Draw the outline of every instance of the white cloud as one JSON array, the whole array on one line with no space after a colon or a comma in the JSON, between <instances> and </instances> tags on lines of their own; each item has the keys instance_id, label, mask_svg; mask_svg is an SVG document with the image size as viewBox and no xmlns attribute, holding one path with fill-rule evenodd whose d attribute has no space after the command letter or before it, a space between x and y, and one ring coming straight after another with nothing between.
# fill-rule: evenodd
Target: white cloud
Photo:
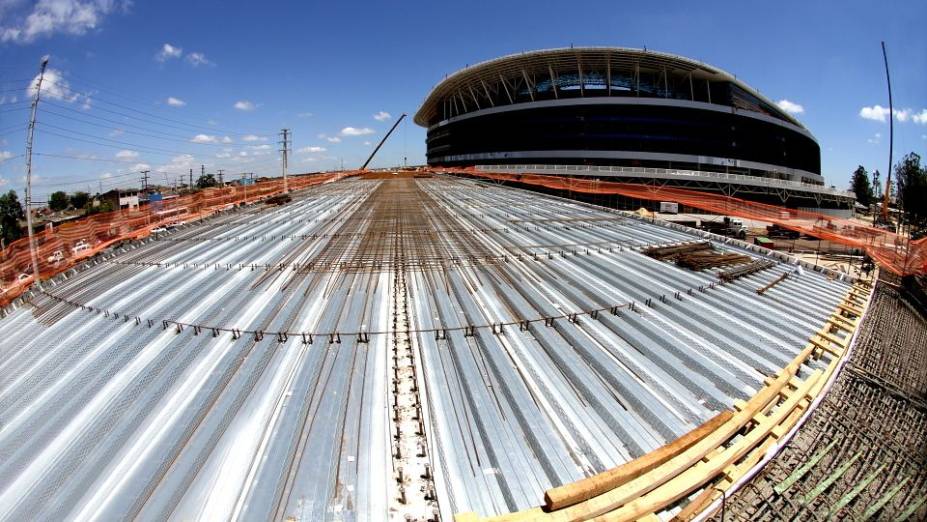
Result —
<instances>
[{"instance_id":1,"label":"white cloud","mask_svg":"<svg viewBox=\"0 0 927 522\"><path fill-rule=\"evenodd\" d=\"M116 137L120 136L124 134L124 129L118 128L116 128L108 134L111 137Z\"/></svg>"},{"instance_id":2,"label":"white cloud","mask_svg":"<svg viewBox=\"0 0 927 522\"><path fill-rule=\"evenodd\" d=\"M136 163L132 168L131 170L140 171L146 170L150 170L151 168L150 164L144 163Z\"/></svg>"},{"instance_id":3,"label":"white cloud","mask_svg":"<svg viewBox=\"0 0 927 522\"><path fill-rule=\"evenodd\" d=\"M212 62L206 58L205 54L198 52L190 52L186 57L188 62L195 67L202 65L213 65L213 62Z\"/></svg>"},{"instance_id":4,"label":"white cloud","mask_svg":"<svg viewBox=\"0 0 927 522\"><path fill-rule=\"evenodd\" d=\"M132 160L137 159L139 155L138 152L131 150L120 150L115 154L115 158L121 160Z\"/></svg>"},{"instance_id":5,"label":"white cloud","mask_svg":"<svg viewBox=\"0 0 927 522\"><path fill-rule=\"evenodd\" d=\"M182 48L174 46L168 43L164 43L160 51L156 54L155 59L160 62L164 62L170 59L176 58L180 58L182 55Z\"/></svg>"},{"instance_id":6,"label":"white cloud","mask_svg":"<svg viewBox=\"0 0 927 522\"><path fill-rule=\"evenodd\" d=\"M371 146L372 144L373 143L369 141L365 141L364 140L363 145L367 146Z\"/></svg>"},{"instance_id":7,"label":"white cloud","mask_svg":"<svg viewBox=\"0 0 927 522\"><path fill-rule=\"evenodd\" d=\"M72 103L80 99L82 95L71 90L69 83L63 77L61 72L56 69L48 68L45 72L41 88L43 97L59 100ZM28 86L28 92L30 98L34 97L38 83L39 75L36 75Z\"/></svg>"},{"instance_id":8,"label":"white cloud","mask_svg":"<svg viewBox=\"0 0 927 522\"><path fill-rule=\"evenodd\" d=\"M229 152L220 152L215 154L215 158L223 159L231 157L231 153Z\"/></svg>"},{"instance_id":9,"label":"white cloud","mask_svg":"<svg viewBox=\"0 0 927 522\"><path fill-rule=\"evenodd\" d=\"M374 132L371 128L355 128L350 126L342 129L339 133L343 136L355 136L368 135Z\"/></svg>"},{"instance_id":10,"label":"white cloud","mask_svg":"<svg viewBox=\"0 0 927 522\"><path fill-rule=\"evenodd\" d=\"M238 110L245 111L251 111L255 109L255 105L253 102L246 100L239 100L234 104L234 108Z\"/></svg>"},{"instance_id":11,"label":"white cloud","mask_svg":"<svg viewBox=\"0 0 927 522\"><path fill-rule=\"evenodd\" d=\"M254 142L261 141L263 142L268 140L268 138L251 134L242 137L242 141L247 142Z\"/></svg>"},{"instance_id":12,"label":"white cloud","mask_svg":"<svg viewBox=\"0 0 927 522\"><path fill-rule=\"evenodd\" d=\"M297 150L297 153L315 153L324 152L328 149L318 146L307 146Z\"/></svg>"},{"instance_id":13,"label":"white cloud","mask_svg":"<svg viewBox=\"0 0 927 522\"><path fill-rule=\"evenodd\" d=\"M271 145L267 144L262 144L260 145L255 145L249 146L250 149L255 150L269 150L271 149Z\"/></svg>"},{"instance_id":14,"label":"white cloud","mask_svg":"<svg viewBox=\"0 0 927 522\"><path fill-rule=\"evenodd\" d=\"M97 28L104 18L118 7L128 4L115 0L39 0L33 4L30 12L24 16L9 16L2 10L11 8L20 3L15 0L1 0L0 5L0 13L8 24L0 26L0 42L30 43L41 37L49 37L57 33L80 35Z\"/></svg>"},{"instance_id":15,"label":"white cloud","mask_svg":"<svg viewBox=\"0 0 927 522\"><path fill-rule=\"evenodd\" d=\"M308 118L314 115L310 112L300 112L302 113L298 113L297 116L299 118Z\"/></svg>"},{"instance_id":16,"label":"white cloud","mask_svg":"<svg viewBox=\"0 0 927 522\"><path fill-rule=\"evenodd\" d=\"M383 111L379 111L379 112L373 115L373 118L378 121L382 122L387 120L391 118L391 117L390 113Z\"/></svg>"},{"instance_id":17,"label":"white cloud","mask_svg":"<svg viewBox=\"0 0 927 522\"><path fill-rule=\"evenodd\" d=\"M338 136L335 136L331 137L327 137L325 138L328 142L333 143L339 143L342 141L341 138L337 137Z\"/></svg>"},{"instance_id":18,"label":"white cloud","mask_svg":"<svg viewBox=\"0 0 927 522\"><path fill-rule=\"evenodd\" d=\"M927 109L922 109L921 112L912 116L914 123L921 125L927 125Z\"/></svg>"},{"instance_id":19,"label":"white cloud","mask_svg":"<svg viewBox=\"0 0 927 522\"><path fill-rule=\"evenodd\" d=\"M224 136L221 140L222 143L226 144L233 143L233 140L228 136Z\"/></svg>"},{"instance_id":20,"label":"white cloud","mask_svg":"<svg viewBox=\"0 0 927 522\"><path fill-rule=\"evenodd\" d=\"M871 107L864 107L859 111L859 116L866 119L885 122L887 115L889 111L888 108L881 107L880 105L876 105Z\"/></svg>"},{"instance_id":21,"label":"white cloud","mask_svg":"<svg viewBox=\"0 0 927 522\"><path fill-rule=\"evenodd\" d=\"M198 134L191 139L191 142L196 143L204 144L205 143L219 143L219 138L215 136L211 135L202 134Z\"/></svg>"},{"instance_id":22,"label":"white cloud","mask_svg":"<svg viewBox=\"0 0 927 522\"><path fill-rule=\"evenodd\" d=\"M889 109L878 105L860 108L859 116L865 119L882 122L886 122L889 113ZM896 120L900 122L905 122L912 117L913 111L908 107L903 109L894 109L892 112ZM927 108L919 114L913 114L914 123L927 123Z\"/></svg>"},{"instance_id":23,"label":"white cloud","mask_svg":"<svg viewBox=\"0 0 927 522\"><path fill-rule=\"evenodd\" d=\"M804 112L803 106L797 103L791 101L787 99L782 99L777 102L777 106L781 109L787 113L792 114L800 114Z\"/></svg>"},{"instance_id":24,"label":"white cloud","mask_svg":"<svg viewBox=\"0 0 927 522\"><path fill-rule=\"evenodd\" d=\"M186 105L186 102L178 98L171 96L172 97L168 97L166 101L167 105L174 107L182 107Z\"/></svg>"},{"instance_id":25,"label":"white cloud","mask_svg":"<svg viewBox=\"0 0 927 522\"><path fill-rule=\"evenodd\" d=\"M873 144L879 144L880 142L881 137L881 133L875 133L873 137L868 139L867 140L868 143Z\"/></svg>"},{"instance_id":26,"label":"white cloud","mask_svg":"<svg viewBox=\"0 0 927 522\"><path fill-rule=\"evenodd\" d=\"M172 158L170 163L161 165L158 170L173 172L177 172L188 173L190 168L194 168L194 181L199 175L200 164L196 162L194 156L187 154L182 154Z\"/></svg>"},{"instance_id":27,"label":"white cloud","mask_svg":"<svg viewBox=\"0 0 927 522\"><path fill-rule=\"evenodd\" d=\"M0 162L3 162L10 159L14 156L12 152L8 151L0 151Z\"/></svg>"},{"instance_id":28,"label":"white cloud","mask_svg":"<svg viewBox=\"0 0 927 522\"><path fill-rule=\"evenodd\" d=\"M300 161L303 163L309 163L318 161L318 158L312 157L307 157L303 159Z\"/></svg>"}]
</instances>

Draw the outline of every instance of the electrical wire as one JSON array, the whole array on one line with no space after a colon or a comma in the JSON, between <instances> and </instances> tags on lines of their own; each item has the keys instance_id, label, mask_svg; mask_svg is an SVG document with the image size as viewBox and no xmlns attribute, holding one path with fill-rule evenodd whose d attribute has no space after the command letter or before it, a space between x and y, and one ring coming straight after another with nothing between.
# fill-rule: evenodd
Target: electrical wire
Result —
<instances>
[{"instance_id":1,"label":"electrical wire","mask_svg":"<svg viewBox=\"0 0 927 522\"><path fill-rule=\"evenodd\" d=\"M166 156L181 155L192 155L196 154L189 151L180 151L150 147L99 137L89 134L62 128L48 123L37 121L37 125L44 127L50 127L63 130L70 133L94 138L93 140L74 136L53 131L46 128L42 133L67 139L121 150L130 147L149 154ZM106 140L114 143L105 143L96 140Z\"/></svg>"},{"instance_id":2,"label":"electrical wire","mask_svg":"<svg viewBox=\"0 0 927 522\"><path fill-rule=\"evenodd\" d=\"M135 120L147 123L153 125L167 127L186 132L200 132L194 130L188 129L175 125L156 121L127 114L123 112L111 110L104 107L94 106L95 110L97 110ZM53 106L74 111L76 110L54 101L47 101L47 103Z\"/></svg>"},{"instance_id":3,"label":"electrical wire","mask_svg":"<svg viewBox=\"0 0 927 522\"><path fill-rule=\"evenodd\" d=\"M97 95L91 95L90 98L95 101L99 101L123 109L128 110L151 117L161 119L166 121L191 127L206 130L210 132L219 132L227 134L239 134L237 135L277 133L275 131L244 132L237 130L230 130L212 126L207 126L200 124L173 118L163 116L122 104ZM97 89L135 103L147 105L144 101L125 96L107 88L101 87L88 80L82 79L78 75L70 74L71 78L78 79L78 84L85 83L92 89Z\"/></svg>"},{"instance_id":4,"label":"electrical wire","mask_svg":"<svg viewBox=\"0 0 927 522\"><path fill-rule=\"evenodd\" d=\"M129 134L188 144L219 147L228 147L232 145L231 143L210 143L193 141L189 138L180 135L165 133L157 131L151 131L157 134L145 132L133 131L120 128L122 132ZM49 114L72 121L87 125L110 129L111 125L93 122L46 109L42 111L43 115ZM99 117L98 118L122 127L141 128L141 127ZM86 116L95 116L87 114Z\"/></svg>"}]
</instances>

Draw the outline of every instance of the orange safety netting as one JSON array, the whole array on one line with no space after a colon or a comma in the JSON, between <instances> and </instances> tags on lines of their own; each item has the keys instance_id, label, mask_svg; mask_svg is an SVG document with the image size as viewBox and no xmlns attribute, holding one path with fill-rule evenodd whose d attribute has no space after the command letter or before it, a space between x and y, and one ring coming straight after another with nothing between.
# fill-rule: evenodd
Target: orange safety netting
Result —
<instances>
[{"instance_id":1,"label":"orange safety netting","mask_svg":"<svg viewBox=\"0 0 927 522\"><path fill-rule=\"evenodd\" d=\"M453 172L488 179L543 187L554 190L570 191L579 193L617 195L644 200L674 202L693 208L713 213L766 222L815 237L863 250L882 267L898 275L921 274L927 273L927 238L914 241L892 232L871 226L859 220L839 218L816 212L800 210L750 201L728 196L701 191L670 187L660 187L634 183L612 182L594 179L581 179L550 175L502 173L485 172L472 169L442 169L443 172Z\"/></svg>"},{"instance_id":2,"label":"orange safety netting","mask_svg":"<svg viewBox=\"0 0 927 522\"><path fill-rule=\"evenodd\" d=\"M42 278L48 278L66 270L83 260L122 240L144 238L154 228L166 224L190 221L245 202L254 202L283 192L283 179L275 179L248 185L204 189L189 195L147 204L130 210L120 210L97 214L51 227L35 234L39 271ZM23 292L33 281L28 237L13 242L0 253L0 306L4 306ZM313 175L293 176L288 179L288 190L297 190L343 178L353 173L341 172Z\"/></svg>"}]
</instances>

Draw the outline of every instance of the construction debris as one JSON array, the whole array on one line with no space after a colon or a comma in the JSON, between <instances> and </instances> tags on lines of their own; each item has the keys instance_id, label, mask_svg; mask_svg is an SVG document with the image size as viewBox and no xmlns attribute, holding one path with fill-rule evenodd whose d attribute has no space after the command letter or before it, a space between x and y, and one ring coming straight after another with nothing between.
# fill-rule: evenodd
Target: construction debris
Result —
<instances>
[{"instance_id":1,"label":"construction debris","mask_svg":"<svg viewBox=\"0 0 927 522\"><path fill-rule=\"evenodd\" d=\"M763 260L757 260L747 265L728 270L719 274L718 276L722 281L731 282L735 280L772 267L776 265L775 261Z\"/></svg>"},{"instance_id":2,"label":"construction debris","mask_svg":"<svg viewBox=\"0 0 927 522\"><path fill-rule=\"evenodd\" d=\"M768 284L756 290L757 294L762 295L768 290L775 286L786 279L790 274L787 272L779 276L779 277Z\"/></svg>"},{"instance_id":3,"label":"construction debris","mask_svg":"<svg viewBox=\"0 0 927 522\"><path fill-rule=\"evenodd\" d=\"M730 266L750 262L752 258L746 255L711 251L699 251L680 255L676 257L676 265L693 270L703 270L718 267Z\"/></svg>"},{"instance_id":4,"label":"construction debris","mask_svg":"<svg viewBox=\"0 0 927 522\"><path fill-rule=\"evenodd\" d=\"M711 244L705 240L701 242L691 243L661 247L655 247L646 249L642 251L644 254L659 260L670 260L678 258L680 255L707 250L711 250Z\"/></svg>"}]
</instances>

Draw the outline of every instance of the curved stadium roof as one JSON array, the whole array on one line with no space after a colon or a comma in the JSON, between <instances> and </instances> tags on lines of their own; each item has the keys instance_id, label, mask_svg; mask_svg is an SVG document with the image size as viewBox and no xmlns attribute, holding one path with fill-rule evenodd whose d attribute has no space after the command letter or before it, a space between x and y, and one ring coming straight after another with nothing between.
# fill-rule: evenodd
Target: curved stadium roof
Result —
<instances>
[{"instance_id":1,"label":"curved stadium roof","mask_svg":"<svg viewBox=\"0 0 927 522\"><path fill-rule=\"evenodd\" d=\"M427 127L441 121L441 104L456 95L463 106L471 102L480 109L480 98L491 103L491 89L501 83L506 98L511 103L518 103L511 95L509 88L520 84L528 86L529 94L543 82L554 85L561 74L577 71L580 78L590 78L630 71L665 73L664 82L671 76L676 79L706 80L713 83L730 82L759 100L758 107L739 107L765 113L803 128L801 123L777 107L774 102L764 97L756 90L722 69L678 55L650 50L618 47L578 47L540 50L508 55L469 66L450 75L434 87L413 119L417 124ZM582 93L584 81L580 80L578 87ZM606 85L610 95L612 86Z\"/></svg>"}]
</instances>

